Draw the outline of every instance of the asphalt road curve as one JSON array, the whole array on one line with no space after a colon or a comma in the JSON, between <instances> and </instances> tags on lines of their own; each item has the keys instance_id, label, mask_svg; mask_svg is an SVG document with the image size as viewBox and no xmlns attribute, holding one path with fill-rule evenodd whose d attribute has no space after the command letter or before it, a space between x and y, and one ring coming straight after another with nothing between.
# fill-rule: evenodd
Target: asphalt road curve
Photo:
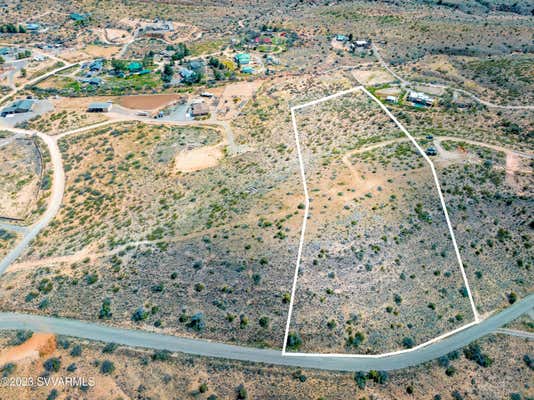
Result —
<instances>
[{"instance_id":1,"label":"asphalt road curve","mask_svg":"<svg viewBox=\"0 0 534 400\"><path fill-rule=\"evenodd\" d=\"M452 351L463 347L475 340L493 332L505 324L534 308L534 293L502 311L485 319L478 324L432 344L415 350L382 357L370 358L363 356L340 357L336 356L283 356L280 351L239 346L198 339L185 338L143 331L111 327L100 324L74 320L17 313L0 313L0 328L5 330L22 329L52 333L105 342L112 342L122 345L192 354L202 356L305 368L342 371L393 370L412 366L435 359Z\"/></svg>"}]
</instances>

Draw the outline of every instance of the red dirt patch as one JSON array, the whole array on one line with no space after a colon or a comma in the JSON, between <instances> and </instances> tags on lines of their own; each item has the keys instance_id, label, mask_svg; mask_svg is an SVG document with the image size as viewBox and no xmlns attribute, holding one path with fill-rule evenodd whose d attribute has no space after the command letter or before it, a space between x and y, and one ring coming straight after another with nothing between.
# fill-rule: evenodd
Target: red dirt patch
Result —
<instances>
[{"instance_id":1,"label":"red dirt patch","mask_svg":"<svg viewBox=\"0 0 534 400\"><path fill-rule=\"evenodd\" d=\"M20 345L8 349L0 353L0 366L10 362L15 362L23 360L34 360L39 358L39 357L48 355L52 353L56 350L56 342L55 335L47 333L34 333L32 337Z\"/></svg>"},{"instance_id":2,"label":"red dirt patch","mask_svg":"<svg viewBox=\"0 0 534 400\"><path fill-rule=\"evenodd\" d=\"M177 94L161 94L159 95L148 95L128 96L124 96L119 98L118 103L122 106L132 109L147 110L156 110L160 108L164 107L180 99L180 96Z\"/></svg>"}]
</instances>

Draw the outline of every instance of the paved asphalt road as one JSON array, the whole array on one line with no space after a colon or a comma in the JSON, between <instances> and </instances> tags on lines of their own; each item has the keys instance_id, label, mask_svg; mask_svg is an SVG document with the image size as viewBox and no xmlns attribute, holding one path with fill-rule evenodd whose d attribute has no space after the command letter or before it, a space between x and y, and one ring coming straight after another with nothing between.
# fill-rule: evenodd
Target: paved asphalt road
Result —
<instances>
[{"instance_id":1,"label":"paved asphalt road","mask_svg":"<svg viewBox=\"0 0 534 400\"><path fill-rule=\"evenodd\" d=\"M16 313L0 313L0 329L28 329L33 331L50 332L58 334L131 346L180 352L204 356L297 367L344 371L389 370L404 368L435 359L454 350L458 349L481 337L491 333L503 325L528 312L534 307L534 293L499 313L492 316L469 328L435 343L419 349L389 356L374 358L358 356L352 357L318 356L283 356L280 351L237 346L203 340L183 338L144 331L116 328L94 323L90 323L73 320Z\"/></svg>"}]
</instances>

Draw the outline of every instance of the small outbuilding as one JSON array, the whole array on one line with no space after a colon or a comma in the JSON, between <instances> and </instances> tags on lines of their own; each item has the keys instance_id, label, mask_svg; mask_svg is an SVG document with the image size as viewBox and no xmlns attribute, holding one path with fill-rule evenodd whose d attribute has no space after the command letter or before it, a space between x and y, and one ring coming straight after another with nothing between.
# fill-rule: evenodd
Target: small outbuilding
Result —
<instances>
[{"instance_id":1,"label":"small outbuilding","mask_svg":"<svg viewBox=\"0 0 534 400\"><path fill-rule=\"evenodd\" d=\"M112 107L112 103L108 102L94 102L89 104L87 111L90 112L108 112L110 111Z\"/></svg>"},{"instance_id":2,"label":"small outbuilding","mask_svg":"<svg viewBox=\"0 0 534 400\"><path fill-rule=\"evenodd\" d=\"M30 31L34 31L34 32L39 30L40 29L40 25L37 23L27 23L26 26L26 30Z\"/></svg>"},{"instance_id":3,"label":"small outbuilding","mask_svg":"<svg viewBox=\"0 0 534 400\"><path fill-rule=\"evenodd\" d=\"M69 18L77 22L85 21L87 18L87 16L83 14L77 13L71 13L69 16Z\"/></svg>"}]
</instances>

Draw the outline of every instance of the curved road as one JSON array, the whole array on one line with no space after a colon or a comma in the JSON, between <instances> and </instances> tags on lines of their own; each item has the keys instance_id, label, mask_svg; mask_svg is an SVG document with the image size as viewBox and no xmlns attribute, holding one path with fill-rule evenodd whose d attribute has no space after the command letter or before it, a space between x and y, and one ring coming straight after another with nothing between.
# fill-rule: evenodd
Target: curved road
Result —
<instances>
[{"instance_id":1,"label":"curved road","mask_svg":"<svg viewBox=\"0 0 534 400\"><path fill-rule=\"evenodd\" d=\"M534 305L534 293L499 313L494 315L467 329L425 347L388 356L356 356L346 357L334 356L282 355L281 351L261 349L226 344L204 340L184 338L143 331L118 328L74 320L15 313L0 313L0 329L26 329L107 342L112 342L122 345L180 352L202 356L306 368L343 371L391 370L404 368L432 360L465 346L477 339L493 332L501 326L530 311Z\"/></svg>"},{"instance_id":2,"label":"curved road","mask_svg":"<svg viewBox=\"0 0 534 400\"><path fill-rule=\"evenodd\" d=\"M61 205L64 192L65 180L62 158L56 139L48 135L38 132L34 133L43 140L49 149L53 170L53 176L50 201L45 212L36 223L28 227L22 239L17 244L0 262L0 275L20 256L33 239L37 236L39 232L49 224L58 212ZM31 131L18 130L9 128L8 130L26 134L32 134Z\"/></svg>"}]
</instances>

